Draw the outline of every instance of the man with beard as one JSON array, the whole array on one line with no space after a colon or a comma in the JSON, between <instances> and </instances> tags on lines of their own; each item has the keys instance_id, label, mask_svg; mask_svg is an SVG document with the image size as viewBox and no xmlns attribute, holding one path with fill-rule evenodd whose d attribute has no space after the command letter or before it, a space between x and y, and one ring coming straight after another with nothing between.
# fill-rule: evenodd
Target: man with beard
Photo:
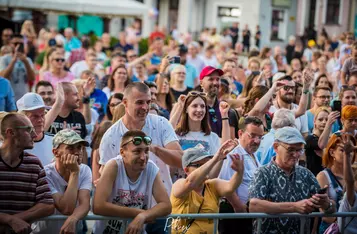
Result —
<instances>
[{"instance_id":1,"label":"man with beard","mask_svg":"<svg viewBox=\"0 0 357 234\"><path fill-rule=\"evenodd\" d=\"M295 110L298 109L298 105L294 104L293 102L295 98L295 83L290 76L286 76L278 80L283 82L284 86L277 92L277 96L275 101L273 102L274 106L273 104L268 112L273 113L277 110L283 108L291 110ZM306 112L305 114L297 118L296 117L295 124L296 128L299 130L304 137L307 137L308 133L308 125ZM303 91L302 95L306 95L309 93L309 89L310 83L306 82L304 84Z\"/></svg>"},{"instance_id":2,"label":"man with beard","mask_svg":"<svg viewBox=\"0 0 357 234\"><path fill-rule=\"evenodd\" d=\"M152 98L151 96L149 87L145 84L140 82L134 82L126 87L124 94L123 103L125 107L125 112L124 116L107 130L103 137L99 148L100 158L99 163L104 166L111 159L117 157L120 152L120 146L123 139L123 135L127 132L133 130L141 130L148 136L152 138L152 143L149 148L150 152L149 156L159 169L167 194L171 193L172 182L170 174L169 166L176 167L181 167L181 158L183 153L179 144L177 136L171 124L163 117L151 114L149 114L149 110ZM160 220L153 224L149 225L147 232L153 234L155 229L160 233L164 231L165 222Z\"/></svg>"},{"instance_id":3,"label":"man with beard","mask_svg":"<svg viewBox=\"0 0 357 234\"><path fill-rule=\"evenodd\" d=\"M221 77L225 73L221 69L217 69L211 66L206 66L202 71L200 75L200 85L203 92L207 94L207 102L209 114L210 118L209 119L210 126L213 132L215 132L220 138L222 133L222 121L229 121L230 127L231 138L238 137L236 134L235 126L238 126L238 117L236 113L231 109L230 109L228 118L223 118L222 120L221 114L219 108L219 104L218 95Z\"/></svg>"},{"instance_id":4,"label":"man with beard","mask_svg":"<svg viewBox=\"0 0 357 234\"><path fill-rule=\"evenodd\" d=\"M247 212L248 188L253 178L255 172L261 165L255 154L255 153L259 147L261 140L264 134L264 129L262 121L258 118L249 116L244 119L244 124L243 128L239 130L239 145L228 154L231 155L238 154L242 157L244 157L244 168L243 181L232 196L228 197L221 202L220 207L220 213L232 213L236 212L245 213ZM221 220L219 224L219 232L222 234L237 233L237 230L232 229L233 226L240 227L239 233L252 233L252 219L240 219L236 220L230 219L225 220ZM235 172L231 167L232 162L231 157L227 156L227 159L224 161L219 178L225 180L229 180Z\"/></svg>"},{"instance_id":5,"label":"man with beard","mask_svg":"<svg viewBox=\"0 0 357 234\"><path fill-rule=\"evenodd\" d=\"M79 107L79 98L78 91L75 85L69 82L62 82L63 89L65 94L64 97L64 102L62 107L58 115L52 124L48 132L54 135L58 132L66 128L70 128L76 131L83 139L87 136L86 123L84 117L80 112L74 110ZM83 101L83 105L89 105L89 101ZM88 99L88 97L84 97L83 99Z\"/></svg>"},{"instance_id":6,"label":"man with beard","mask_svg":"<svg viewBox=\"0 0 357 234\"><path fill-rule=\"evenodd\" d=\"M54 90L54 89L51 83L47 81L42 80L37 83L35 88L35 92L41 96L46 106L48 106L48 107L53 105L55 101Z\"/></svg>"},{"instance_id":7,"label":"man with beard","mask_svg":"<svg viewBox=\"0 0 357 234\"><path fill-rule=\"evenodd\" d=\"M318 108L323 106L328 107L330 103L331 97L331 89L327 87L323 86L323 87L316 86L313 93L313 100L314 106L306 112L307 117L308 121L308 125L309 133L312 133L314 126L314 119L315 113Z\"/></svg>"},{"instance_id":8,"label":"man with beard","mask_svg":"<svg viewBox=\"0 0 357 234\"><path fill-rule=\"evenodd\" d=\"M31 222L50 215L54 212L53 200L51 196L49 187L47 183L45 171L40 161L37 157L24 151L33 148L33 140L36 136L34 128L30 121L26 116L16 113L10 113L5 116L1 122L1 134L4 141L0 149L0 233L31 233Z\"/></svg>"}]
</instances>

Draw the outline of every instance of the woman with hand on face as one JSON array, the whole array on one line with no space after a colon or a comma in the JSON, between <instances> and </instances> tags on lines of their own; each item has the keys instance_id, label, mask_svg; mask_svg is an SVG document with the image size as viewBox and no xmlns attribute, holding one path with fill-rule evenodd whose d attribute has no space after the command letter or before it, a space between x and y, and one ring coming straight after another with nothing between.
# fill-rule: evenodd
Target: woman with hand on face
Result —
<instances>
[{"instance_id":1,"label":"woman with hand on face","mask_svg":"<svg viewBox=\"0 0 357 234\"><path fill-rule=\"evenodd\" d=\"M70 72L65 70L65 59L63 54L58 52L53 52L49 58L50 66L50 70L46 72L43 73L43 80L50 82L53 86L55 88L56 88L58 83L63 82L70 82L75 79L75 76Z\"/></svg>"},{"instance_id":2,"label":"woman with hand on face","mask_svg":"<svg viewBox=\"0 0 357 234\"><path fill-rule=\"evenodd\" d=\"M349 136L352 141L354 146L356 146L356 141L354 137L350 134L341 132L338 132L331 135L328 142L327 146L324 148L324 152L322 158L322 165L326 168L315 177L318 181L321 188L328 186L327 195L328 193L329 198L335 202L337 211L339 208L339 203L343 196L343 190L345 183L343 172L345 152L345 148L343 140L343 135ZM321 224L319 228L319 233L322 234L328 227L330 225L336 221L336 217L323 217ZM351 158L353 163L355 159L356 153L354 152Z\"/></svg>"},{"instance_id":3,"label":"woman with hand on face","mask_svg":"<svg viewBox=\"0 0 357 234\"><path fill-rule=\"evenodd\" d=\"M182 157L182 165L187 177L177 180L173 185L170 199L172 206L172 214L176 214L219 213L219 198L233 194L242 181L244 166L244 160L237 154L229 155L232 159L232 169L236 172L229 181L218 179L209 179L209 174L213 169L217 163L224 160L229 152L237 146L237 141L229 140L222 145L214 156L203 149L198 147L187 150ZM202 233L213 234L214 230L214 224L212 220L204 219L184 219L180 220L173 220L171 227L172 233L177 234L191 234Z\"/></svg>"}]
</instances>

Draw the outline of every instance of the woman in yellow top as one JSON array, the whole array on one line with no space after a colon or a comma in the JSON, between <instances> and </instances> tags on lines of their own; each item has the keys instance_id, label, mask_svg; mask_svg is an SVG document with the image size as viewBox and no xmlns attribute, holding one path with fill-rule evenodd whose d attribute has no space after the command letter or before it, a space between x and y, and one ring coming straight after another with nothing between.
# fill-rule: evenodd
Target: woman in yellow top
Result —
<instances>
[{"instance_id":1,"label":"woman in yellow top","mask_svg":"<svg viewBox=\"0 0 357 234\"><path fill-rule=\"evenodd\" d=\"M244 168L243 158L236 154L229 155L232 159L232 169L236 172L229 181L222 180L217 178L209 179L208 175L220 161L225 159L228 153L237 146L238 142L233 140L228 140L222 145L214 156L211 155L199 146L186 150L182 158L183 168L188 177L177 180L173 185L170 199L172 204L172 213L175 214L219 213L219 198L230 195L235 191L242 181L242 177ZM189 220L174 219L171 225L172 233L177 234L210 234L214 232L214 225L213 220L204 219L187 219Z\"/></svg>"}]
</instances>

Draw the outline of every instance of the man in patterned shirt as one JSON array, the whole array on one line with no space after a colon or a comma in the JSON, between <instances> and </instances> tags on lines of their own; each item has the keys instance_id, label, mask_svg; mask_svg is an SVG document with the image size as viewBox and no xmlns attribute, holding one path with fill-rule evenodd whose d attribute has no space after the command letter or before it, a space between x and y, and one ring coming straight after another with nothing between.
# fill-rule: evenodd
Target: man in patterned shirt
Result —
<instances>
[{"instance_id":1,"label":"man in patterned shirt","mask_svg":"<svg viewBox=\"0 0 357 234\"><path fill-rule=\"evenodd\" d=\"M275 158L272 159L270 163L258 169L252 182L249 189L249 197L250 201L249 212L276 214L283 213L295 213L308 214L319 208L323 210L327 213L331 213L335 210L333 202L329 200L327 194L317 194L320 187L314 175L307 169L298 165L297 164L300 156L304 154L304 145L306 144L302 135L296 128L290 127L285 127L276 131L275 135L275 139L273 147L277 154ZM268 218L263 219L261 233L283 233L296 234L300 232L300 222L299 218ZM255 223L255 233L257 226ZM306 224L305 228L310 226Z\"/></svg>"},{"instance_id":2,"label":"man in patterned shirt","mask_svg":"<svg viewBox=\"0 0 357 234\"><path fill-rule=\"evenodd\" d=\"M1 122L1 134L4 140L0 150L0 233L8 233L9 229L17 233L30 233L31 229L30 225L33 221L52 214L54 211L53 200L46 179L46 175L43 167L39 159L35 156L25 152L23 150L32 149L34 144L33 140L36 136L34 128L30 120L24 115L16 113L12 113L6 115Z\"/></svg>"}]
</instances>

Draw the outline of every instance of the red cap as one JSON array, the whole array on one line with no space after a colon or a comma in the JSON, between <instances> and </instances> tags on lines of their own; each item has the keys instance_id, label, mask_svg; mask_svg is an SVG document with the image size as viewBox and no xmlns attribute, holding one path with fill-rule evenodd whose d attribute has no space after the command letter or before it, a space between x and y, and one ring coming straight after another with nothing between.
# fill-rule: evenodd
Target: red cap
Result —
<instances>
[{"instance_id":1,"label":"red cap","mask_svg":"<svg viewBox=\"0 0 357 234\"><path fill-rule=\"evenodd\" d=\"M216 72L216 70L219 74L219 76L221 76L225 73L220 69L217 69L211 66L207 66L203 68L200 74L200 80L203 80L204 77L208 76L214 72Z\"/></svg>"}]
</instances>

